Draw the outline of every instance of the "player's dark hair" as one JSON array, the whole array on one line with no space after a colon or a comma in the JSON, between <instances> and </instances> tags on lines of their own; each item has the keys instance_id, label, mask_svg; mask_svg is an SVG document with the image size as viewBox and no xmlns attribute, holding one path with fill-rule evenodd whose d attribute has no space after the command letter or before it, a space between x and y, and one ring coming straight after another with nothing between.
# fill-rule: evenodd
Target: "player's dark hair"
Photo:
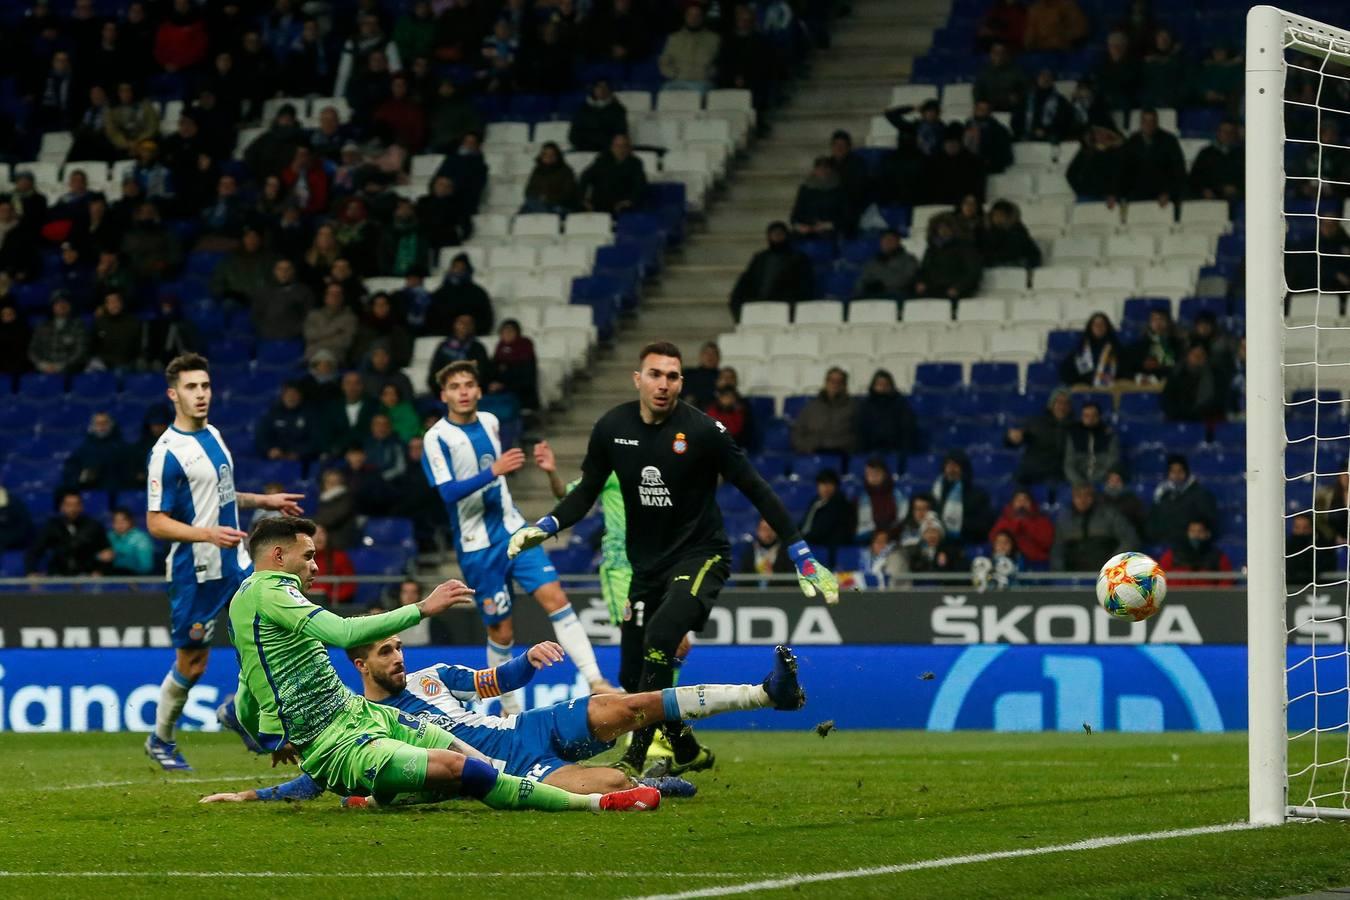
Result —
<instances>
[{"instance_id":1,"label":"player's dark hair","mask_svg":"<svg viewBox=\"0 0 1350 900\"><path fill-rule=\"evenodd\" d=\"M639 354L639 366L649 355L656 355L675 358L682 361L682 356L678 347L673 343L666 341L654 341L643 346Z\"/></svg>"},{"instance_id":2,"label":"player's dark hair","mask_svg":"<svg viewBox=\"0 0 1350 900\"><path fill-rule=\"evenodd\" d=\"M249 555L256 560L262 549L276 543L291 543L301 534L313 537L317 530L317 524L310 519L290 516L276 516L263 519L254 524L248 539Z\"/></svg>"},{"instance_id":3,"label":"player's dark hair","mask_svg":"<svg viewBox=\"0 0 1350 900\"><path fill-rule=\"evenodd\" d=\"M185 371L205 371L209 373L209 361L203 356L196 353L185 353L176 357L169 362L165 369L166 381L170 387L176 386L180 375Z\"/></svg>"},{"instance_id":4,"label":"player's dark hair","mask_svg":"<svg viewBox=\"0 0 1350 900\"><path fill-rule=\"evenodd\" d=\"M443 388L446 382L451 376L464 373L470 374L478 383L479 375L477 362L473 360L457 360L441 368L436 374L436 383Z\"/></svg>"}]
</instances>

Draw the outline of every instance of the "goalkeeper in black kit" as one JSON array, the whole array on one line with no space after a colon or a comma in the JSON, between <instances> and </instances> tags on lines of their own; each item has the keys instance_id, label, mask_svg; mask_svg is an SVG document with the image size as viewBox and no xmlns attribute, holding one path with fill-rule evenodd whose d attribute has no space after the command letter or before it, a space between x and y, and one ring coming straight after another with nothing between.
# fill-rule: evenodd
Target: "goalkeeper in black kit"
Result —
<instances>
[{"instance_id":1,"label":"goalkeeper in black kit","mask_svg":"<svg viewBox=\"0 0 1350 900\"><path fill-rule=\"evenodd\" d=\"M821 594L828 604L838 602L838 583L832 573L817 561L782 503L721 424L679 400L683 380L680 350L669 342L656 342L643 347L634 380L639 399L615 407L599 420L591 433L579 484L534 525L514 533L508 552L511 557L576 523L588 513L612 471L618 478L625 504L627 552L634 572L621 629L620 683L628 693L663 689L673 686L677 649L687 632L702 630L730 573L730 544L714 497L720 476L741 490L789 547L802 590L809 598ZM710 768L715 760L677 713L661 726L675 751L668 775ZM637 731L619 767L641 776L656 725ZM787 664L796 666L788 649L779 648Z\"/></svg>"}]
</instances>

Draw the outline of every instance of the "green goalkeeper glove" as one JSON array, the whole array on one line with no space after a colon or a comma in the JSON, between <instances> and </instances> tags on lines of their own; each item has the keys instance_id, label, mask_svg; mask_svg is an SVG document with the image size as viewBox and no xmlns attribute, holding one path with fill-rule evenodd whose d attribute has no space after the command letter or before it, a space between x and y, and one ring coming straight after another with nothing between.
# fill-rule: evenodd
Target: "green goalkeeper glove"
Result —
<instances>
[{"instance_id":1,"label":"green goalkeeper glove","mask_svg":"<svg viewBox=\"0 0 1350 900\"><path fill-rule=\"evenodd\" d=\"M799 586L806 597L813 598L819 593L828 605L839 603L838 580L832 572L817 561L805 541L798 541L788 548L789 555L797 569Z\"/></svg>"},{"instance_id":2,"label":"green goalkeeper glove","mask_svg":"<svg viewBox=\"0 0 1350 900\"><path fill-rule=\"evenodd\" d=\"M508 547L508 559L513 559L520 553L530 548L541 544L550 537L556 535L559 529L558 521L552 516L544 516L535 525L522 528L512 534Z\"/></svg>"}]
</instances>

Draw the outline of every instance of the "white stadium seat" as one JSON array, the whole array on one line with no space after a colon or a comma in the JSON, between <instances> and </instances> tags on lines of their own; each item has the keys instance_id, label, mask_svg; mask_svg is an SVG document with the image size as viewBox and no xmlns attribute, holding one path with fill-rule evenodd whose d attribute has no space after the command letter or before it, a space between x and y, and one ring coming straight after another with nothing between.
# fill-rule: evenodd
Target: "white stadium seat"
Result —
<instances>
[{"instance_id":1,"label":"white stadium seat","mask_svg":"<svg viewBox=\"0 0 1350 900\"><path fill-rule=\"evenodd\" d=\"M719 350L724 361L736 360L743 361L759 361L765 359L768 354L768 341L766 335L759 333L723 333L718 340Z\"/></svg>"},{"instance_id":2,"label":"white stadium seat","mask_svg":"<svg viewBox=\"0 0 1350 900\"><path fill-rule=\"evenodd\" d=\"M906 301L903 306L903 320L906 325L925 324L949 325L952 321L951 302L944 299L915 299Z\"/></svg>"},{"instance_id":3,"label":"white stadium seat","mask_svg":"<svg viewBox=\"0 0 1350 900\"><path fill-rule=\"evenodd\" d=\"M898 321L898 304L893 300L860 299L850 302L848 306L848 323L869 324L888 324L892 325Z\"/></svg>"},{"instance_id":4,"label":"white stadium seat","mask_svg":"<svg viewBox=\"0 0 1350 900\"><path fill-rule=\"evenodd\" d=\"M538 265L539 255L536 247L512 243L490 246L488 253L488 266L495 270L522 270L526 272L532 271Z\"/></svg>"},{"instance_id":5,"label":"white stadium seat","mask_svg":"<svg viewBox=\"0 0 1350 900\"><path fill-rule=\"evenodd\" d=\"M1026 293L1028 289L1028 270L1020 267L997 267L984 270L979 292L986 295L1021 295Z\"/></svg>"},{"instance_id":6,"label":"white stadium seat","mask_svg":"<svg viewBox=\"0 0 1350 900\"><path fill-rule=\"evenodd\" d=\"M933 359L941 361L952 361L967 362L982 358L986 354L987 337L984 331L960 329L933 333L930 352Z\"/></svg>"},{"instance_id":7,"label":"white stadium seat","mask_svg":"<svg viewBox=\"0 0 1350 900\"><path fill-rule=\"evenodd\" d=\"M1056 158L1056 145L1046 142L1038 142L1027 141L1013 143L1014 164L1020 168L1042 168L1052 166Z\"/></svg>"},{"instance_id":8,"label":"white stadium seat","mask_svg":"<svg viewBox=\"0 0 1350 900\"><path fill-rule=\"evenodd\" d=\"M542 144L548 142L556 143L565 151L569 145L569 138L570 122L564 121L547 121L536 123L533 128L532 136L534 144Z\"/></svg>"},{"instance_id":9,"label":"white stadium seat","mask_svg":"<svg viewBox=\"0 0 1350 900\"><path fill-rule=\"evenodd\" d=\"M421 154L411 158L411 175L415 177L432 177L446 158L443 154Z\"/></svg>"},{"instance_id":10,"label":"white stadium seat","mask_svg":"<svg viewBox=\"0 0 1350 900\"><path fill-rule=\"evenodd\" d=\"M352 114L349 102L345 97L316 97L311 100L310 109L316 118L326 108L331 107L338 113L339 121L345 123L350 121Z\"/></svg>"},{"instance_id":11,"label":"white stadium seat","mask_svg":"<svg viewBox=\"0 0 1350 900\"><path fill-rule=\"evenodd\" d=\"M1175 299L1188 295L1194 291L1198 270L1184 265L1162 265L1154 267L1149 267L1142 270L1139 285L1139 293L1148 296L1164 296Z\"/></svg>"},{"instance_id":12,"label":"white stadium seat","mask_svg":"<svg viewBox=\"0 0 1350 900\"><path fill-rule=\"evenodd\" d=\"M958 301L956 322L960 325L975 323L994 325L1001 325L1008 321L1009 304L1003 297L972 297Z\"/></svg>"},{"instance_id":13,"label":"white stadium seat","mask_svg":"<svg viewBox=\"0 0 1350 900\"><path fill-rule=\"evenodd\" d=\"M1112 235L1107 238L1104 261L1108 263L1151 263L1156 255L1157 239L1153 234L1143 233L1130 233L1128 234Z\"/></svg>"},{"instance_id":14,"label":"white stadium seat","mask_svg":"<svg viewBox=\"0 0 1350 900\"><path fill-rule=\"evenodd\" d=\"M481 213L473 216L474 239L504 237L510 234L511 221L510 216L501 214L485 214Z\"/></svg>"},{"instance_id":15,"label":"white stadium seat","mask_svg":"<svg viewBox=\"0 0 1350 900\"><path fill-rule=\"evenodd\" d=\"M530 124L525 122L493 122L487 124L484 134L484 144L497 151L514 146L525 146L530 144Z\"/></svg>"},{"instance_id":16,"label":"white stadium seat","mask_svg":"<svg viewBox=\"0 0 1350 900\"><path fill-rule=\"evenodd\" d=\"M922 204L914 207L912 211L910 234L915 235L927 236L929 225L932 219L940 215L953 212L952 206L945 204Z\"/></svg>"},{"instance_id":17,"label":"white stadium seat","mask_svg":"<svg viewBox=\"0 0 1350 900\"><path fill-rule=\"evenodd\" d=\"M986 192L987 196L992 200L1008 199L1018 201L1036 197L1036 179L1030 172L1020 171L1011 171L1000 174L989 176Z\"/></svg>"},{"instance_id":18,"label":"white stadium seat","mask_svg":"<svg viewBox=\"0 0 1350 900\"><path fill-rule=\"evenodd\" d=\"M745 303L741 308L740 329L772 329L779 332L790 327L790 305L782 302L764 301Z\"/></svg>"},{"instance_id":19,"label":"white stadium seat","mask_svg":"<svg viewBox=\"0 0 1350 900\"><path fill-rule=\"evenodd\" d=\"M551 240L557 237L561 230L561 219L557 214L549 213L528 213L516 216L511 225L511 237L516 238L546 238Z\"/></svg>"},{"instance_id":20,"label":"white stadium seat","mask_svg":"<svg viewBox=\"0 0 1350 900\"><path fill-rule=\"evenodd\" d=\"M1031 295L1011 301L1010 305L1011 319L1020 324L1031 324L1057 327L1063 323L1062 303L1058 297L1051 295L1042 296L1034 291Z\"/></svg>"},{"instance_id":21,"label":"white stadium seat","mask_svg":"<svg viewBox=\"0 0 1350 900\"><path fill-rule=\"evenodd\" d=\"M796 326L826 326L836 330L844 322L843 304L837 301L827 300L801 302L795 305L794 322Z\"/></svg>"},{"instance_id":22,"label":"white stadium seat","mask_svg":"<svg viewBox=\"0 0 1350 900\"><path fill-rule=\"evenodd\" d=\"M1096 235L1070 235L1055 239L1049 260L1056 265L1081 264L1095 264L1104 258L1102 237Z\"/></svg>"},{"instance_id":23,"label":"white stadium seat","mask_svg":"<svg viewBox=\"0 0 1350 900\"><path fill-rule=\"evenodd\" d=\"M650 91L630 90L614 92L614 96L625 108L630 115L647 113L652 110L652 95Z\"/></svg>"},{"instance_id":24,"label":"white stadium seat","mask_svg":"<svg viewBox=\"0 0 1350 900\"><path fill-rule=\"evenodd\" d=\"M1134 231L1143 229L1156 233L1170 232L1175 224L1176 207L1170 203L1164 207L1153 201L1140 201L1129 204L1125 210L1125 219L1127 230Z\"/></svg>"},{"instance_id":25,"label":"white stadium seat","mask_svg":"<svg viewBox=\"0 0 1350 900\"><path fill-rule=\"evenodd\" d=\"M990 337L989 358L996 361L1030 362L1040 359L1043 351L1041 345L1039 332L1029 329L1019 328L994 332Z\"/></svg>"},{"instance_id":26,"label":"white stadium seat","mask_svg":"<svg viewBox=\"0 0 1350 900\"><path fill-rule=\"evenodd\" d=\"M817 365L820 360L820 339L816 334L793 331L769 335L769 355L776 364L790 362L805 365Z\"/></svg>"},{"instance_id":27,"label":"white stadium seat","mask_svg":"<svg viewBox=\"0 0 1350 900\"><path fill-rule=\"evenodd\" d=\"M1074 205L1070 211L1069 224L1072 231L1089 230L1098 233L1113 233L1121 224L1121 207L1109 208L1103 203L1080 203Z\"/></svg>"},{"instance_id":28,"label":"white stadium seat","mask_svg":"<svg viewBox=\"0 0 1350 900\"><path fill-rule=\"evenodd\" d=\"M541 270L560 269L584 269L589 270L593 265L595 253L593 248L588 245L574 244L552 245L543 247L539 257L538 265Z\"/></svg>"},{"instance_id":29,"label":"white stadium seat","mask_svg":"<svg viewBox=\"0 0 1350 900\"><path fill-rule=\"evenodd\" d=\"M897 86L892 88L889 105L892 107L906 105L918 107L928 100L939 100L942 90L939 86L926 84L908 84Z\"/></svg>"},{"instance_id":30,"label":"white stadium seat","mask_svg":"<svg viewBox=\"0 0 1350 900\"><path fill-rule=\"evenodd\" d=\"M1220 200L1191 200L1183 203L1181 209L1181 225L1187 229L1203 229L1218 233L1226 232L1230 226L1228 202Z\"/></svg>"},{"instance_id":31,"label":"white stadium seat","mask_svg":"<svg viewBox=\"0 0 1350 900\"><path fill-rule=\"evenodd\" d=\"M1087 270L1087 279L1085 287L1089 291L1134 293L1139 283L1136 267L1122 265L1101 267Z\"/></svg>"},{"instance_id":32,"label":"white stadium seat","mask_svg":"<svg viewBox=\"0 0 1350 900\"><path fill-rule=\"evenodd\" d=\"M655 104L655 109L658 113L691 116L695 116L701 111L702 99L699 91L687 90L664 90L657 93Z\"/></svg>"}]
</instances>

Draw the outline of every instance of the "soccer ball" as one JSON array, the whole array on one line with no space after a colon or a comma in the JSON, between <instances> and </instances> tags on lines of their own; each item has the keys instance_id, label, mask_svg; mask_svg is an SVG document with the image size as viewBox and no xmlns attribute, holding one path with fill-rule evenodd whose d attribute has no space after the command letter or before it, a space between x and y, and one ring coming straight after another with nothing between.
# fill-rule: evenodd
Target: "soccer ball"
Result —
<instances>
[{"instance_id":1,"label":"soccer ball","mask_svg":"<svg viewBox=\"0 0 1350 900\"><path fill-rule=\"evenodd\" d=\"M1119 618L1141 621L1154 615L1162 606L1167 590L1165 574L1154 559L1145 554L1137 552L1124 552L1113 557L1101 568L1096 585L1097 601L1107 613Z\"/></svg>"}]
</instances>

